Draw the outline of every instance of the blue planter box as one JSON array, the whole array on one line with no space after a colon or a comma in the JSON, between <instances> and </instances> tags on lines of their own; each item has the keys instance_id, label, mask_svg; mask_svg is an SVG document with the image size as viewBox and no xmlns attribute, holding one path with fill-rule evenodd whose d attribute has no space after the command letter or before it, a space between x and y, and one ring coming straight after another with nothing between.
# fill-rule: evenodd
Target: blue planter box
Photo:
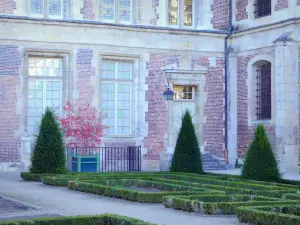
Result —
<instances>
[{"instance_id":1,"label":"blue planter box","mask_svg":"<svg viewBox=\"0 0 300 225\"><path fill-rule=\"evenodd\" d=\"M100 159L99 155L95 156L86 156L76 155L72 155L72 172L99 172Z\"/></svg>"}]
</instances>

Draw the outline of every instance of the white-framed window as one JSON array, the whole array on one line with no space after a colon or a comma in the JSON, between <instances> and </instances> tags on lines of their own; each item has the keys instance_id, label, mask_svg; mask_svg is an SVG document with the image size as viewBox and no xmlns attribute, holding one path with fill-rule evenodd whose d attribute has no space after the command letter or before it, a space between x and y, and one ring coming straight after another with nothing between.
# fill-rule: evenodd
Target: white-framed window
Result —
<instances>
[{"instance_id":1,"label":"white-framed window","mask_svg":"<svg viewBox=\"0 0 300 225\"><path fill-rule=\"evenodd\" d=\"M105 117L104 121L104 125L108 127L105 131L107 135L131 135L131 122L132 108L131 104L132 100L132 63L123 61L103 61L102 66L101 81L102 79L101 88L101 110Z\"/></svg>"},{"instance_id":2,"label":"white-framed window","mask_svg":"<svg viewBox=\"0 0 300 225\"><path fill-rule=\"evenodd\" d=\"M46 107L50 107L54 111L56 116L60 117L62 110L62 59L60 58L29 57L28 62L28 106L27 129L27 134L32 135L37 134L42 115Z\"/></svg>"},{"instance_id":3,"label":"white-framed window","mask_svg":"<svg viewBox=\"0 0 300 225\"><path fill-rule=\"evenodd\" d=\"M122 23L130 23L132 19L132 0L103 0L102 3L102 20L104 21Z\"/></svg>"},{"instance_id":4,"label":"white-framed window","mask_svg":"<svg viewBox=\"0 0 300 225\"><path fill-rule=\"evenodd\" d=\"M63 0L30 0L30 14L33 16L42 18L46 17L47 18L59 19L62 18L63 12Z\"/></svg>"},{"instance_id":5,"label":"white-framed window","mask_svg":"<svg viewBox=\"0 0 300 225\"><path fill-rule=\"evenodd\" d=\"M195 88L194 86L182 85L175 85L173 86L174 96L174 100L179 100L183 101L188 100L194 100L195 98Z\"/></svg>"},{"instance_id":6,"label":"white-framed window","mask_svg":"<svg viewBox=\"0 0 300 225\"><path fill-rule=\"evenodd\" d=\"M168 12L167 14L168 16L167 21L168 19L168 24L169 26L182 27L192 27L194 24L194 0L168 0L168 4L167 6Z\"/></svg>"}]
</instances>

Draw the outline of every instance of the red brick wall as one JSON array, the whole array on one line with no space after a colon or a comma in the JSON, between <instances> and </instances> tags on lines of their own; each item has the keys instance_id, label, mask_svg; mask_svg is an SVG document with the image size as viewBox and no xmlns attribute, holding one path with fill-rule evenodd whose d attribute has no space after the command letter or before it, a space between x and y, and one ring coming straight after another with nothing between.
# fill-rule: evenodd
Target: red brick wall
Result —
<instances>
[{"instance_id":1,"label":"red brick wall","mask_svg":"<svg viewBox=\"0 0 300 225\"><path fill-rule=\"evenodd\" d=\"M248 19L248 12L246 11L248 4L248 0L237 0L236 3L236 21L240 21L246 19Z\"/></svg>"},{"instance_id":2,"label":"red brick wall","mask_svg":"<svg viewBox=\"0 0 300 225\"><path fill-rule=\"evenodd\" d=\"M13 14L13 10L16 9L16 3L12 0L0 0L0 14Z\"/></svg>"},{"instance_id":3,"label":"red brick wall","mask_svg":"<svg viewBox=\"0 0 300 225\"><path fill-rule=\"evenodd\" d=\"M204 113L206 120L204 126L204 137L206 145L205 146L205 150L211 152L215 155L222 157L224 156L224 121L225 117L224 114L225 110L224 105L224 62L223 58L219 57L216 60L216 66L211 66L208 57L193 57L192 62L192 69L197 65L208 68L208 72L206 76L206 80L204 90L206 94L206 100L204 108Z\"/></svg>"},{"instance_id":4,"label":"red brick wall","mask_svg":"<svg viewBox=\"0 0 300 225\"><path fill-rule=\"evenodd\" d=\"M5 45L0 45L0 162L16 162L20 161L20 156L19 152L20 146L20 138L15 136L15 131L20 130L20 116L16 115L17 95L17 87L20 83L19 73L20 65L20 58L19 49L17 46Z\"/></svg>"},{"instance_id":5,"label":"red brick wall","mask_svg":"<svg viewBox=\"0 0 300 225\"><path fill-rule=\"evenodd\" d=\"M255 126L248 126L248 97L249 99L248 92L248 85L247 87L248 74L247 69L249 61L256 55L250 55L248 56L241 56L237 58L237 88L238 86L237 95L237 131L238 135L237 139L238 157L243 158L244 157L249 145L252 140L254 134ZM275 147L275 128L272 124L268 126L265 126L271 143Z\"/></svg>"},{"instance_id":6,"label":"red brick wall","mask_svg":"<svg viewBox=\"0 0 300 225\"><path fill-rule=\"evenodd\" d=\"M212 3L211 8L213 15L213 17L211 21L212 24L214 29L219 29L224 30L228 29L229 17L229 5L228 0L213 0L213 5Z\"/></svg>"},{"instance_id":7,"label":"red brick wall","mask_svg":"<svg viewBox=\"0 0 300 225\"><path fill-rule=\"evenodd\" d=\"M275 7L275 11L283 10L284 9L288 8L288 0L277 0L277 3Z\"/></svg>"},{"instance_id":8,"label":"red brick wall","mask_svg":"<svg viewBox=\"0 0 300 225\"><path fill-rule=\"evenodd\" d=\"M77 100L77 104L79 105L88 103L91 104L93 100L93 98L95 94L95 89L91 84L91 78L96 75L95 74L95 69L92 65L93 51L92 49L79 49L78 48L76 64L77 63L76 67L78 75L76 85L79 96Z\"/></svg>"},{"instance_id":9,"label":"red brick wall","mask_svg":"<svg viewBox=\"0 0 300 225\"><path fill-rule=\"evenodd\" d=\"M83 8L81 8L81 14L83 14L83 19L90 20L95 20L94 4L94 0L84 0L83 3Z\"/></svg>"},{"instance_id":10,"label":"red brick wall","mask_svg":"<svg viewBox=\"0 0 300 225\"><path fill-rule=\"evenodd\" d=\"M179 66L180 60L180 56L176 55L160 54L153 54L150 56L150 60L147 64L148 72L148 77L146 77L146 84L148 84L148 89L145 94L146 101L148 101L148 111L146 114L146 122L148 122L148 135L145 139L144 145L147 149L146 159L153 160L159 160L159 153L164 150L164 137L167 131L167 102L163 99L162 94L165 90L165 77L161 69L166 66L175 63Z\"/></svg>"}]
</instances>

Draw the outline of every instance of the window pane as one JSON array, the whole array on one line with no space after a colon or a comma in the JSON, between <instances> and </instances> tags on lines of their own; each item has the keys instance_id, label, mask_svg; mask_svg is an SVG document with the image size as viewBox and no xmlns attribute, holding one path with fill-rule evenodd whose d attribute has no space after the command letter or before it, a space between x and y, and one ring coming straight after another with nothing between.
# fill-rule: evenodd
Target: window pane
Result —
<instances>
[{"instance_id":1,"label":"window pane","mask_svg":"<svg viewBox=\"0 0 300 225\"><path fill-rule=\"evenodd\" d=\"M49 16L61 16L62 14L62 0L49 0L48 10L49 12Z\"/></svg>"},{"instance_id":2,"label":"window pane","mask_svg":"<svg viewBox=\"0 0 300 225\"><path fill-rule=\"evenodd\" d=\"M102 75L101 75L103 79L115 79L115 63L113 62L103 62L102 67Z\"/></svg>"},{"instance_id":3,"label":"window pane","mask_svg":"<svg viewBox=\"0 0 300 225\"><path fill-rule=\"evenodd\" d=\"M169 25L178 25L178 12L179 4L179 0L169 0L168 5L168 17Z\"/></svg>"},{"instance_id":4,"label":"window pane","mask_svg":"<svg viewBox=\"0 0 300 225\"><path fill-rule=\"evenodd\" d=\"M113 83L102 83L101 87L102 103L101 102L103 114L105 118L104 120L104 124L109 127L107 128L109 129L105 129L105 133L108 134L113 134L115 133L114 128L115 124L114 119L115 121L115 84ZM106 64L105 66L106 70L108 68Z\"/></svg>"},{"instance_id":5,"label":"window pane","mask_svg":"<svg viewBox=\"0 0 300 225\"><path fill-rule=\"evenodd\" d=\"M119 62L118 67L118 79L125 80L129 80L131 77L131 66L132 64L128 62Z\"/></svg>"},{"instance_id":6,"label":"window pane","mask_svg":"<svg viewBox=\"0 0 300 225\"><path fill-rule=\"evenodd\" d=\"M173 87L174 93L174 99L180 100L187 99L193 99L193 87L191 86L175 86Z\"/></svg>"},{"instance_id":7,"label":"window pane","mask_svg":"<svg viewBox=\"0 0 300 225\"><path fill-rule=\"evenodd\" d=\"M43 74L44 60L41 58L29 58L28 63L29 66L28 69L29 76L43 76Z\"/></svg>"},{"instance_id":8,"label":"window pane","mask_svg":"<svg viewBox=\"0 0 300 225\"><path fill-rule=\"evenodd\" d=\"M193 12L193 0L184 0L184 26L192 26L192 22L193 20L192 16Z\"/></svg>"},{"instance_id":9,"label":"window pane","mask_svg":"<svg viewBox=\"0 0 300 225\"><path fill-rule=\"evenodd\" d=\"M44 0L31 0L30 9L31 14L39 15L43 15L44 13Z\"/></svg>"},{"instance_id":10,"label":"window pane","mask_svg":"<svg viewBox=\"0 0 300 225\"><path fill-rule=\"evenodd\" d=\"M114 20L115 18L115 4L114 0L103 0L103 7L102 16L104 20Z\"/></svg>"},{"instance_id":11,"label":"window pane","mask_svg":"<svg viewBox=\"0 0 300 225\"><path fill-rule=\"evenodd\" d=\"M130 21L131 15L131 0L120 0L120 21Z\"/></svg>"},{"instance_id":12,"label":"window pane","mask_svg":"<svg viewBox=\"0 0 300 225\"><path fill-rule=\"evenodd\" d=\"M61 64L61 60L60 59L56 59L52 58L54 59L45 59L46 69L46 76L54 77L58 77L61 76L61 68L60 70L61 65L59 64Z\"/></svg>"}]
</instances>

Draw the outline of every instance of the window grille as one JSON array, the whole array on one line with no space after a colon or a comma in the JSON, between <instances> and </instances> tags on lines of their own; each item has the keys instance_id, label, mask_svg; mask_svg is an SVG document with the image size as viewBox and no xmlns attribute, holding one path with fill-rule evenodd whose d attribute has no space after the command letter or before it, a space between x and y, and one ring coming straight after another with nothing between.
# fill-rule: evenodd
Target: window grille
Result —
<instances>
[{"instance_id":1,"label":"window grille","mask_svg":"<svg viewBox=\"0 0 300 225\"><path fill-rule=\"evenodd\" d=\"M254 11L255 18L259 18L271 15L271 0L257 0L257 1L254 5L255 10Z\"/></svg>"},{"instance_id":2,"label":"window grille","mask_svg":"<svg viewBox=\"0 0 300 225\"><path fill-rule=\"evenodd\" d=\"M257 69L256 84L256 104L257 102L256 112L257 120L266 120L271 119L271 63L266 63L262 65Z\"/></svg>"},{"instance_id":3,"label":"window grille","mask_svg":"<svg viewBox=\"0 0 300 225\"><path fill-rule=\"evenodd\" d=\"M106 20L114 20L115 18L115 1L113 0L103 0L103 19Z\"/></svg>"},{"instance_id":4,"label":"window grille","mask_svg":"<svg viewBox=\"0 0 300 225\"><path fill-rule=\"evenodd\" d=\"M62 12L62 0L49 0L48 10L49 12L49 16L61 16Z\"/></svg>"},{"instance_id":5,"label":"window grille","mask_svg":"<svg viewBox=\"0 0 300 225\"><path fill-rule=\"evenodd\" d=\"M120 0L120 21L130 21L131 17L131 0Z\"/></svg>"},{"instance_id":6,"label":"window grille","mask_svg":"<svg viewBox=\"0 0 300 225\"><path fill-rule=\"evenodd\" d=\"M30 9L31 13L37 15L43 15L44 13L44 0L31 0Z\"/></svg>"}]
</instances>

